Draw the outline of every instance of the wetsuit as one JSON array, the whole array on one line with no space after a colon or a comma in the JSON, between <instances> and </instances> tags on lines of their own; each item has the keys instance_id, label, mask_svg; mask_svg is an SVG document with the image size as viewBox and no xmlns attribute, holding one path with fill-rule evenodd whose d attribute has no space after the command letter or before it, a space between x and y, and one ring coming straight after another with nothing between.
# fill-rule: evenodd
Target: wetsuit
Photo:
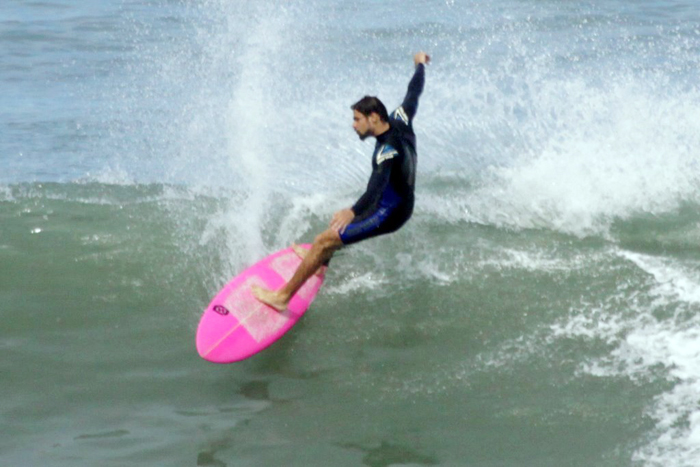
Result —
<instances>
[{"instance_id":1,"label":"wetsuit","mask_svg":"<svg viewBox=\"0 0 700 467\"><path fill-rule=\"evenodd\" d=\"M366 191L352 207L355 217L340 236L342 241L346 245L379 235L393 232L400 228L410 217L413 211L415 179L417 157L416 152L416 138L413 131L412 122L417 110L419 97L422 92L424 84L424 64L419 64L409 84L407 93L401 106L391 113L389 120L390 129L376 137L376 144L372 161L372 171Z\"/></svg>"}]
</instances>

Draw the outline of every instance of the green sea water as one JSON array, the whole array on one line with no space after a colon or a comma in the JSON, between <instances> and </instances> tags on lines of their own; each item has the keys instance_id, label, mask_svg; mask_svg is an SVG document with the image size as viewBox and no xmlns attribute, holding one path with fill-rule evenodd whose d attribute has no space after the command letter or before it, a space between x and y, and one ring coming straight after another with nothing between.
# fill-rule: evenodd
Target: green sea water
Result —
<instances>
[{"instance_id":1,"label":"green sea water","mask_svg":"<svg viewBox=\"0 0 700 467\"><path fill-rule=\"evenodd\" d=\"M218 242L191 242L182 225L173 222L173 213L198 212L189 225L206 226L224 201L191 194L175 187L44 184L11 186L0 203L0 220L4 228L0 251L2 308L3 415L8 435L2 441L3 460L10 465L416 465L601 466L646 465L641 458L660 432L661 414L651 410L693 382L693 363L681 364L686 352L673 351L687 333L694 333L698 303L683 296L686 281L693 281L698 249L690 246L699 218L696 208L666 220L642 218L615 225L615 238L577 237L540 229L515 231L462 222L437 221L420 209L408 228L392 236L346 249L334 259L324 288L307 315L288 335L258 356L234 365L215 365L199 359L194 348L194 334L200 314L225 277L246 265L227 258ZM678 406L672 414L681 425L686 408ZM306 238L321 226L313 215ZM665 361L664 351L680 361L674 366ZM660 274L679 274L662 281Z\"/></svg>"}]
</instances>

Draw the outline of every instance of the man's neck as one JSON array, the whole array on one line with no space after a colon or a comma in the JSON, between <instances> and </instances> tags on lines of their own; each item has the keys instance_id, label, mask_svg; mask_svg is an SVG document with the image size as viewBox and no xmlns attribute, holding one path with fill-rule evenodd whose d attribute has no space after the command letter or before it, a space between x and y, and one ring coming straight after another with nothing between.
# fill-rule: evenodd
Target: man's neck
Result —
<instances>
[{"instance_id":1,"label":"man's neck","mask_svg":"<svg viewBox=\"0 0 700 467\"><path fill-rule=\"evenodd\" d=\"M381 122L376 128L374 132L374 137L379 137L387 132L391 128L388 122Z\"/></svg>"}]
</instances>

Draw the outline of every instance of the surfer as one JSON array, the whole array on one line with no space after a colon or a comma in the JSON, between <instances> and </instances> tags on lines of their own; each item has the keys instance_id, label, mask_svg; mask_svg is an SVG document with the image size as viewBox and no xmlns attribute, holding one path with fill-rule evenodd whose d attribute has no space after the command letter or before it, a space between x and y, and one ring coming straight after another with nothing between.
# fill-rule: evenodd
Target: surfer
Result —
<instances>
[{"instance_id":1,"label":"surfer","mask_svg":"<svg viewBox=\"0 0 700 467\"><path fill-rule=\"evenodd\" d=\"M329 228L316 237L310 250L295 246L295 250L303 259L291 280L276 292L259 287L253 287L253 293L257 299L280 311L284 311L292 297L317 270L329 261L335 252L344 246L398 230L410 217L413 211L416 162L416 140L412 125L424 84L425 66L431 59L424 51L414 55L415 70L402 105L389 115L383 103L377 97L365 96L350 107L353 112L353 127L361 140L371 137L377 138L372 161L372 172L365 192L352 207L340 210L332 217Z\"/></svg>"}]
</instances>

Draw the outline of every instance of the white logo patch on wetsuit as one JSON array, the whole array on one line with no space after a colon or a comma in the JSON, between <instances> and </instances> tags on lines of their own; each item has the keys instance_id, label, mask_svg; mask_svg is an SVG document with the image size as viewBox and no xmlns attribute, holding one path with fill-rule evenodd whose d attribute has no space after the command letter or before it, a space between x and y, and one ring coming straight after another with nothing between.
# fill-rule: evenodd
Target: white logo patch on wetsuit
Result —
<instances>
[{"instance_id":1,"label":"white logo patch on wetsuit","mask_svg":"<svg viewBox=\"0 0 700 467\"><path fill-rule=\"evenodd\" d=\"M377 159L376 161L378 165L385 161L393 158L399 154L393 147L388 145L384 145L378 152Z\"/></svg>"},{"instance_id":2,"label":"white logo patch on wetsuit","mask_svg":"<svg viewBox=\"0 0 700 467\"><path fill-rule=\"evenodd\" d=\"M404 106L402 106L398 108L393 112L392 116L395 120L399 120L406 124L407 126L409 123L409 119L403 107Z\"/></svg>"}]
</instances>

